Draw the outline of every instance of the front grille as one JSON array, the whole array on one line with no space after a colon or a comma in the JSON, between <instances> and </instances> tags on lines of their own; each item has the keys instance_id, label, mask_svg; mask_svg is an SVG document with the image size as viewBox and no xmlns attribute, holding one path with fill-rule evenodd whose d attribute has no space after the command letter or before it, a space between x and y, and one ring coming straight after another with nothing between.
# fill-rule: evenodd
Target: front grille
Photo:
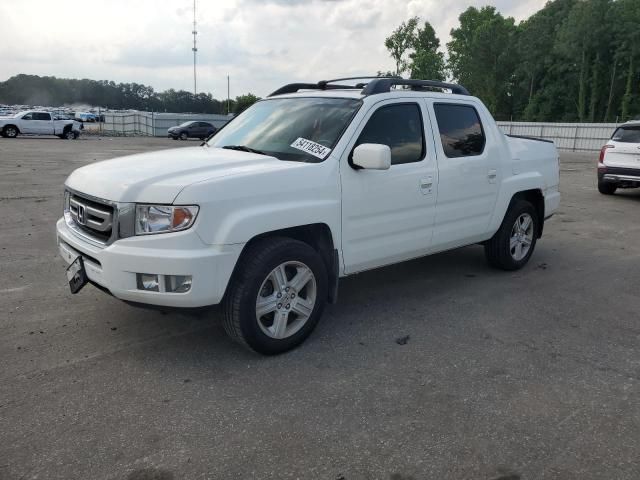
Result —
<instances>
[{"instance_id":1,"label":"front grille","mask_svg":"<svg viewBox=\"0 0 640 480\"><path fill-rule=\"evenodd\" d=\"M68 225L78 233L90 239L102 244L110 243L113 238L114 232L117 232L117 209L116 204L67 190L65 193L65 218Z\"/></svg>"},{"instance_id":2,"label":"front grille","mask_svg":"<svg viewBox=\"0 0 640 480\"><path fill-rule=\"evenodd\" d=\"M65 189L64 202L64 216L67 226L79 236L99 247L109 245L119 239L135 236L135 203L110 201L95 197L69 189Z\"/></svg>"},{"instance_id":3,"label":"front grille","mask_svg":"<svg viewBox=\"0 0 640 480\"><path fill-rule=\"evenodd\" d=\"M112 234L114 215L114 206L83 197L76 194L71 194L69 201L69 211L73 220L80 229L102 241L106 242L110 238Z\"/></svg>"}]
</instances>

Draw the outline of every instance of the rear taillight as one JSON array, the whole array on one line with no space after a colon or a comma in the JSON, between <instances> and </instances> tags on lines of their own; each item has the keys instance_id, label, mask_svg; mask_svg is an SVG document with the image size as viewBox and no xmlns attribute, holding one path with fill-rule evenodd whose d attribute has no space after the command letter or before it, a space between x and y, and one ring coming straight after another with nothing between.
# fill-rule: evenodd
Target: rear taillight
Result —
<instances>
[{"instance_id":1,"label":"rear taillight","mask_svg":"<svg viewBox=\"0 0 640 480\"><path fill-rule=\"evenodd\" d=\"M604 160L605 154L607 150L615 147L612 145L604 145L601 150L600 153L598 163L598 168L601 169L606 169L606 167L603 162L604 162Z\"/></svg>"}]
</instances>

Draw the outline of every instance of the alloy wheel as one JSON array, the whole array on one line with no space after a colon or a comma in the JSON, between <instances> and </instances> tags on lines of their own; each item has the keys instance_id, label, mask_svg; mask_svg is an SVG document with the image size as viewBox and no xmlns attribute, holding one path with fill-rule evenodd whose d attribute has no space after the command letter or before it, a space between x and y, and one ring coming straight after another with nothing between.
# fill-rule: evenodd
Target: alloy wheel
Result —
<instances>
[{"instance_id":1,"label":"alloy wheel","mask_svg":"<svg viewBox=\"0 0 640 480\"><path fill-rule=\"evenodd\" d=\"M526 257L532 245L534 233L534 224L532 216L526 212L517 217L512 229L510 239L510 254L514 260L519 261Z\"/></svg>"},{"instance_id":2,"label":"alloy wheel","mask_svg":"<svg viewBox=\"0 0 640 480\"><path fill-rule=\"evenodd\" d=\"M289 261L281 264L271 271L262 284L258 292L256 303L256 317L258 324L265 335L275 339L284 339L290 337L300 330L310 318L315 306L317 297L317 282L312 270L305 264L295 261Z\"/></svg>"}]
</instances>

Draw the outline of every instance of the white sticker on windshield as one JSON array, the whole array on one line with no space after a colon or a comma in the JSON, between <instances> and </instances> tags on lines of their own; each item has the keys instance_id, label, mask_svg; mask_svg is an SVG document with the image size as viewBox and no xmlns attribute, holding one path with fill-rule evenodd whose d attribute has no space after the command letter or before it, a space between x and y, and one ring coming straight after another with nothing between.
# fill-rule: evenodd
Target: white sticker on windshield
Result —
<instances>
[{"instance_id":1,"label":"white sticker on windshield","mask_svg":"<svg viewBox=\"0 0 640 480\"><path fill-rule=\"evenodd\" d=\"M318 158L324 159L332 150L322 145L306 139L300 137L289 146L305 152Z\"/></svg>"}]
</instances>

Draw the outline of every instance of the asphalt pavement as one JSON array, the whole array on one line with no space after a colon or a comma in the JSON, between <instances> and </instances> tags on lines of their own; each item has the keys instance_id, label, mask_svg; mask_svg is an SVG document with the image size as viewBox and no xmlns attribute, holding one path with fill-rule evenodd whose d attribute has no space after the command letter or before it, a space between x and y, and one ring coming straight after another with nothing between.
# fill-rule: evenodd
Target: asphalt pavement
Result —
<instances>
[{"instance_id":1,"label":"asphalt pavement","mask_svg":"<svg viewBox=\"0 0 640 480\"><path fill-rule=\"evenodd\" d=\"M62 260L57 257L54 226L61 213L63 180L73 169L91 162L131 153L198 144L164 139L84 137L76 141L38 138L0 139L0 405L0 479L115 479L138 480L221 479L494 479L640 479L640 191L628 190L607 198L596 189L595 153L561 153L562 208L548 223L529 265L521 271L510 273L489 269L477 245L353 276L340 281L339 304L329 306L318 328L300 348L278 357L261 357L238 346L226 338L216 308L201 317L133 308L89 286L75 296L69 294Z\"/></svg>"}]
</instances>

